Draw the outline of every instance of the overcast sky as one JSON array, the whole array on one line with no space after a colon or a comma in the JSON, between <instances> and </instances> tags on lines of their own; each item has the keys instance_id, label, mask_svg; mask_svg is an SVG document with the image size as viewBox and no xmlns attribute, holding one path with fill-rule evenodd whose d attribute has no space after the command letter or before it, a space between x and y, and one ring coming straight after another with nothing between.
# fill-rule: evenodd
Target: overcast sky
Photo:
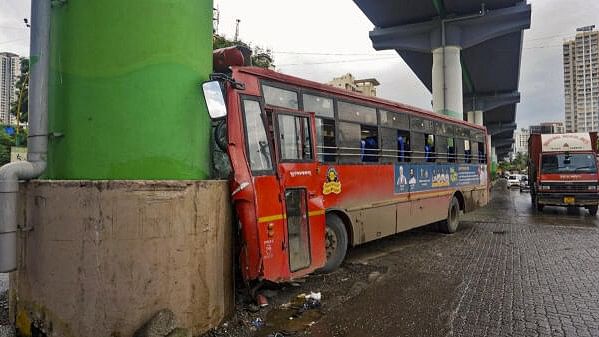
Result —
<instances>
[{"instance_id":1,"label":"overcast sky","mask_svg":"<svg viewBox=\"0 0 599 337\"><path fill-rule=\"evenodd\" d=\"M320 82L324 82L348 72L359 78L377 78L381 84L378 90L378 96L431 110L431 95L397 54L391 51L374 52L368 33L374 27L352 0L311 0L293 1L271 0L214 0L220 12L219 33L232 38L235 32L235 20L240 19L239 36L242 40L273 50L277 69L285 73ZM563 40L574 36L576 27L595 24L599 27L599 0L528 0L532 5L532 19L531 28L525 32L520 79L521 102L518 106L517 118L518 126L523 127L544 121L564 120L562 51L561 46ZM0 0L0 51L9 51L24 55L28 54L28 33L22 19L29 16L29 0Z\"/></svg>"}]
</instances>

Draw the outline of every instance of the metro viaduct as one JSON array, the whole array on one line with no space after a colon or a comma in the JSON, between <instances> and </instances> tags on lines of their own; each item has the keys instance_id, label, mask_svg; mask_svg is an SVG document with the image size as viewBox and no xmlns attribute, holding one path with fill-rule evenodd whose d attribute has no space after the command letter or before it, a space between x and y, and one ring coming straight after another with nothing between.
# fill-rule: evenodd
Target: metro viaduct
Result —
<instances>
[{"instance_id":1,"label":"metro viaduct","mask_svg":"<svg viewBox=\"0 0 599 337\"><path fill-rule=\"evenodd\" d=\"M375 50L394 49L401 56L427 88L432 91L434 112L486 126L491 139L491 153L494 160L507 156L512 147L515 125L516 104L520 102L520 94L518 90L523 30L530 28L531 6L522 0L462 0L353 0L376 27L369 33Z\"/></svg>"}]
</instances>

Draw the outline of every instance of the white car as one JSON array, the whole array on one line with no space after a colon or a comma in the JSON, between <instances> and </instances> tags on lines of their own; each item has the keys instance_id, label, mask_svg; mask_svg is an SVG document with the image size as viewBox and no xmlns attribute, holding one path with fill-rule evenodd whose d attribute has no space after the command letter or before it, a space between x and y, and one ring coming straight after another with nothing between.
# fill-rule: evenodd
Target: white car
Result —
<instances>
[{"instance_id":1,"label":"white car","mask_svg":"<svg viewBox=\"0 0 599 337\"><path fill-rule=\"evenodd\" d=\"M516 186L514 187L518 187L520 186L520 182L521 176L519 175L512 174L508 176L507 183L507 187L510 188Z\"/></svg>"}]
</instances>

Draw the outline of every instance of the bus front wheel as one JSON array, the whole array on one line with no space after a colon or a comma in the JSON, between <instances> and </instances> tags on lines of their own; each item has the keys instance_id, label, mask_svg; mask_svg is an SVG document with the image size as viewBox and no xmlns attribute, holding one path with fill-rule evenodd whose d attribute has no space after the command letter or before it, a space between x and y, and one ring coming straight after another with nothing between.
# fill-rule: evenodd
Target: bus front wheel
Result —
<instances>
[{"instance_id":1,"label":"bus front wheel","mask_svg":"<svg viewBox=\"0 0 599 337\"><path fill-rule=\"evenodd\" d=\"M326 264L321 269L317 270L322 273L328 273L334 271L340 266L344 259L347 251L348 243L348 235L343 222L336 214L326 214L326 221L325 243L326 247Z\"/></svg>"},{"instance_id":2,"label":"bus front wheel","mask_svg":"<svg viewBox=\"0 0 599 337\"><path fill-rule=\"evenodd\" d=\"M448 219L440 223L440 229L443 233L450 234L456 232L459 224L460 210L459 203L458 199L454 196L453 196L450 202L448 209Z\"/></svg>"}]
</instances>

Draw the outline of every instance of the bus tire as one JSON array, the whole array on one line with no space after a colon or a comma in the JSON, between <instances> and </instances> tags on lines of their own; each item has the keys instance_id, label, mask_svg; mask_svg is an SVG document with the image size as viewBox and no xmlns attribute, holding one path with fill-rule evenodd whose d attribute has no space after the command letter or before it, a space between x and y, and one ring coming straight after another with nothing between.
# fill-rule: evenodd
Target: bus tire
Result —
<instances>
[{"instance_id":1,"label":"bus tire","mask_svg":"<svg viewBox=\"0 0 599 337\"><path fill-rule=\"evenodd\" d=\"M588 207L589 214L592 216L596 216L597 214L598 209L598 205L593 205Z\"/></svg>"},{"instance_id":2,"label":"bus tire","mask_svg":"<svg viewBox=\"0 0 599 337\"><path fill-rule=\"evenodd\" d=\"M337 215L330 213L326 215L326 221L325 244L327 261L323 267L317 271L321 273L329 273L335 270L340 266L344 259L347 251L348 243L348 235L343 222Z\"/></svg>"},{"instance_id":3,"label":"bus tire","mask_svg":"<svg viewBox=\"0 0 599 337\"><path fill-rule=\"evenodd\" d=\"M440 223L439 229L444 233L449 234L455 233L457 230L459 225L460 211L459 202L456 196L453 196L449 204L448 211L448 218Z\"/></svg>"}]
</instances>

